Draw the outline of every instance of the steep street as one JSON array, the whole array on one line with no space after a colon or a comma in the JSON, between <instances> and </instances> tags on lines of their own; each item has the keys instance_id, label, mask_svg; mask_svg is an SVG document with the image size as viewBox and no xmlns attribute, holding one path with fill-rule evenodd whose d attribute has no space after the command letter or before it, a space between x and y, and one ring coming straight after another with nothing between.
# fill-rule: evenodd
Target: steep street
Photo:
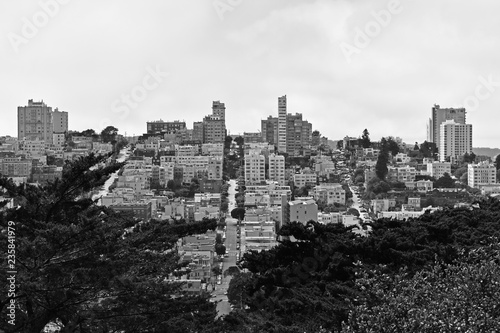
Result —
<instances>
[{"instance_id":1,"label":"steep street","mask_svg":"<svg viewBox=\"0 0 500 333\"><path fill-rule=\"evenodd\" d=\"M228 252L229 256L224 258L223 267L223 272L225 272L229 267L236 266L236 256L239 251L237 248L237 220L230 217L230 213L236 206L235 196L236 192L236 180L229 180L228 198L229 202L228 214L226 218L226 223L227 225L225 247ZM228 275L226 277L222 276L222 284L217 286L215 293L217 295L214 300L218 301L217 308L218 316L227 315L231 310L226 294L232 276Z\"/></svg>"}]
</instances>

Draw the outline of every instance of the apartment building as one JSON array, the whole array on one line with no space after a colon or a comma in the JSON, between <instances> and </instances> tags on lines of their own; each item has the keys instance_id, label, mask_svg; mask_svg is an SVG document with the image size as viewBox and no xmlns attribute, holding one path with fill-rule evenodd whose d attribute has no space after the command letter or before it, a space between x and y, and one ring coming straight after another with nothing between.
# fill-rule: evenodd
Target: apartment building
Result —
<instances>
[{"instance_id":1,"label":"apartment building","mask_svg":"<svg viewBox=\"0 0 500 333\"><path fill-rule=\"evenodd\" d=\"M33 164L31 159L23 159L20 157L15 157L17 158L11 157L13 158L6 158L0 159L0 164L1 168L0 169L3 176L10 177L24 177L29 178L31 177L32 167Z\"/></svg>"},{"instance_id":2,"label":"apartment building","mask_svg":"<svg viewBox=\"0 0 500 333\"><path fill-rule=\"evenodd\" d=\"M295 222L299 222L305 224L310 221L318 221L318 207L316 203L313 199L307 198L303 200L296 200L288 202L284 196L282 199L282 223Z\"/></svg>"},{"instance_id":3,"label":"apartment building","mask_svg":"<svg viewBox=\"0 0 500 333\"><path fill-rule=\"evenodd\" d=\"M278 118L276 117L269 116L267 119L261 120L261 128L262 142L271 144L275 146L278 144ZM286 114L286 109L285 112Z\"/></svg>"},{"instance_id":4,"label":"apartment building","mask_svg":"<svg viewBox=\"0 0 500 333\"><path fill-rule=\"evenodd\" d=\"M431 163L427 163L427 171L428 175L437 179L441 178L446 173L448 173L451 177L451 163L449 162L440 162L434 161Z\"/></svg>"},{"instance_id":5,"label":"apartment building","mask_svg":"<svg viewBox=\"0 0 500 333\"><path fill-rule=\"evenodd\" d=\"M43 101L39 102L35 102L31 99L30 99L27 106L18 106L18 136L19 140L25 139L28 140L41 140L48 143L52 143L53 137L52 108L46 105Z\"/></svg>"},{"instance_id":6,"label":"apartment building","mask_svg":"<svg viewBox=\"0 0 500 333\"><path fill-rule=\"evenodd\" d=\"M293 178L294 186L298 188L303 187L307 185L315 186L317 183L317 177L316 173L298 173L293 175Z\"/></svg>"},{"instance_id":7,"label":"apartment building","mask_svg":"<svg viewBox=\"0 0 500 333\"><path fill-rule=\"evenodd\" d=\"M295 115L289 114L286 117L286 153L292 156L306 156L310 155L310 151L312 136L312 124L302 119L302 114L296 113Z\"/></svg>"},{"instance_id":8,"label":"apartment building","mask_svg":"<svg viewBox=\"0 0 500 333\"><path fill-rule=\"evenodd\" d=\"M245 184L254 185L259 184L265 182L265 157L262 155L255 154L245 155Z\"/></svg>"},{"instance_id":9,"label":"apartment building","mask_svg":"<svg viewBox=\"0 0 500 333\"><path fill-rule=\"evenodd\" d=\"M465 108L442 108L438 105L434 105L432 108L431 118L429 120L429 124L427 130L427 141L435 143L439 147L441 140L441 133L440 128L441 124L449 120L453 120L455 122L459 124L466 124L466 112Z\"/></svg>"},{"instance_id":10,"label":"apartment building","mask_svg":"<svg viewBox=\"0 0 500 333\"><path fill-rule=\"evenodd\" d=\"M468 164L468 186L475 188L481 188L482 185L496 184L496 171L497 173L496 167L488 162L481 162L477 164Z\"/></svg>"},{"instance_id":11,"label":"apartment building","mask_svg":"<svg viewBox=\"0 0 500 333\"><path fill-rule=\"evenodd\" d=\"M186 122L177 120L173 121L164 121L160 119L161 120L155 121L147 122L147 134L155 134L170 133L174 133L180 130L182 130L186 129Z\"/></svg>"},{"instance_id":12,"label":"apartment building","mask_svg":"<svg viewBox=\"0 0 500 333\"><path fill-rule=\"evenodd\" d=\"M324 183L314 187L312 194L315 200L324 202L327 204L333 204L337 203L338 204L345 205L346 201L346 193L341 184L335 183Z\"/></svg>"},{"instance_id":13,"label":"apartment building","mask_svg":"<svg viewBox=\"0 0 500 333\"><path fill-rule=\"evenodd\" d=\"M284 186L285 184L285 157L280 155L270 154L269 157L269 165L268 176L269 180L277 182L279 185Z\"/></svg>"},{"instance_id":14,"label":"apartment building","mask_svg":"<svg viewBox=\"0 0 500 333\"><path fill-rule=\"evenodd\" d=\"M448 157L452 163L453 163L466 153L472 153L472 124L462 124L458 123L453 120L447 120L440 125L439 160L444 163Z\"/></svg>"}]
</instances>

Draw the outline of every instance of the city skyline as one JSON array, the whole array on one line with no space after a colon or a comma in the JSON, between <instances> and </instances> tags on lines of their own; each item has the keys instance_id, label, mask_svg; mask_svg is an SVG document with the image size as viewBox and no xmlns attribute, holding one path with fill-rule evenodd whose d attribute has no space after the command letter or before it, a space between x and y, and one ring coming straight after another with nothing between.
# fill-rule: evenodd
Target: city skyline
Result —
<instances>
[{"instance_id":1,"label":"city skyline","mask_svg":"<svg viewBox=\"0 0 500 333\"><path fill-rule=\"evenodd\" d=\"M265 2L261 1L170 2L150 1L147 6L131 1L99 3L99 11L95 11L93 0L84 4L73 1L43 0L38 3L10 3L2 7L0 28L5 59L0 66L2 90L8 92L0 102L3 117L0 126L0 135L17 136L17 107L26 105L28 100L43 101L53 108L68 112L71 130L100 129L107 124L116 126L122 134L139 135L146 132L146 122L160 119L185 121L188 128L211 112L212 101L219 100L226 105L226 126L230 133L258 132L262 119L278 115L277 97L287 95L287 113L299 113L327 138L337 140L347 136L359 136L366 127L373 141L385 136L397 136L409 143L426 141L426 125L435 103L442 107L467 108L467 123L474 125L473 142L475 147L500 147L500 138L495 123L500 97L500 75L495 53L500 37L495 35L500 26L493 14L500 5L492 1L469 3L462 1L444 1L426 4L407 1L314 2L284 1ZM136 98L128 99L122 96L135 94Z\"/></svg>"}]
</instances>

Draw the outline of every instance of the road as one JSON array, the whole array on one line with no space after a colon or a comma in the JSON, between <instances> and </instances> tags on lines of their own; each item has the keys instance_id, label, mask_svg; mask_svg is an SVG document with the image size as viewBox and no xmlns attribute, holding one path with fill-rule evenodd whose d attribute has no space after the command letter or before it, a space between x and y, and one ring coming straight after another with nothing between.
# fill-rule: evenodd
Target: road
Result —
<instances>
[{"instance_id":1,"label":"road","mask_svg":"<svg viewBox=\"0 0 500 333\"><path fill-rule=\"evenodd\" d=\"M360 217L358 221L359 222L369 221L369 217L368 219L363 216L367 213L361 213L361 206L359 201L358 203L358 196L355 192L354 188L350 185L349 186L349 187L352 193L353 197L352 196L353 203L350 207L359 211ZM360 229L358 230L354 230L352 231L362 235L366 235L366 231L362 229L361 223L356 224L358 225Z\"/></svg>"},{"instance_id":2,"label":"road","mask_svg":"<svg viewBox=\"0 0 500 333\"><path fill-rule=\"evenodd\" d=\"M110 178L107 180L103 186L100 191L92 196L92 200L95 200L101 197L106 196L109 192L109 187L113 184L115 180L118 176L119 170L112 174L111 174ZM125 162L130 156L130 152L129 148L125 147L120 152L117 159L117 162L122 163L120 162ZM97 205L101 205L101 201L100 198L97 204Z\"/></svg>"},{"instance_id":3,"label":"road","mask_svg":"<svg viewBox=\"0 0 500 333\"><path fill-rule=\"evenodd\" d=\"M228 214L226 218L226 239L225 244L226 248L229 253L229 257L223 259L223 272L232 266L236 266L236 256L239 251L237 248L237 220L233 218ZM232 276L222 277L222 284L217 286L217 288L215 292L216 296L213 300L218 301L217 306L218 317L228 314L231 310L231 308L226 295L224 295L228 288ZM228 213L232 211L236 206L235 196L236 192L236 180L229 180L228 198L229 202Z\"/></svg>"}]
</instances>

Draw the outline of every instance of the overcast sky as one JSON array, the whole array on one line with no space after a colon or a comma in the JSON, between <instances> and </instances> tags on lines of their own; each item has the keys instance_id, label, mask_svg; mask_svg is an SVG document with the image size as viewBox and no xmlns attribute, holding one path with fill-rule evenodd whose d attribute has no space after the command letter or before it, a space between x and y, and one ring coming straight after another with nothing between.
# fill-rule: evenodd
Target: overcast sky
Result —
<instances>
[{"instance_id":1,"label":"overcast sky","mask_svg":"<svg viewBox=\"0 0 500 333\"><path fill-rule=\"evenodd\" d=\"M69 112L70 130L99 129L111 123L122 133L138 135L146 131L146 120L185 120L188 128L211 112L212 100L226 102L226 123L230 133L255 132L260 130L260 120L270 115L277 116L277 97L287 94L289 113L299 113L327 138L335 140L347 135L359 136L366 127L375 141L384 136L398 136L410 143L426 140L426 124L435 103L445 107L467 107L467 123L473 124L473 146L500 147L499 115L500 95L500 0L441 0L427 1L405 0L308 1L288 0L142 0L48 0L32 1L4 0L0 3L1 60L0 65L0 135L17 135L17 106L26 106L28 99L43 100L50 106Z\"/></svg>"}]
</instances>

